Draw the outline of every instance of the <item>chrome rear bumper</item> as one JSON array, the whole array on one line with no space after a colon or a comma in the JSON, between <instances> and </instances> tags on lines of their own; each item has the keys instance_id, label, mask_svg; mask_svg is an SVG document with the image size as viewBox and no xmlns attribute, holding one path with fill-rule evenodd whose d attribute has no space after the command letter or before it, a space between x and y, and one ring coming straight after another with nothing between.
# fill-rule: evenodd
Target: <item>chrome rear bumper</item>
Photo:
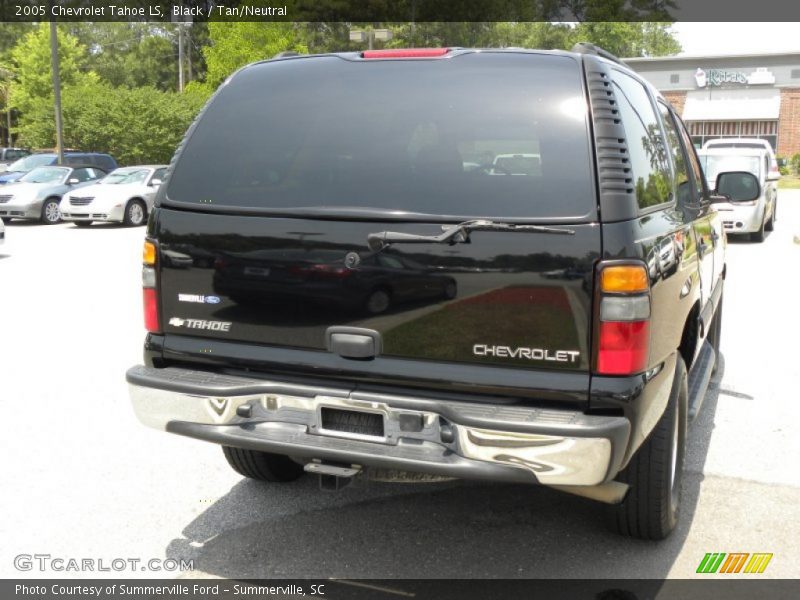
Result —
<instances>
[{"instance_id":1,"label":"chrome rear bumper","mask_svg":"<svg viewBox=\"0 0 800 600\"><path fill-rule=\"evenodd\" d=\"M457 477L535 483L556 486L595 486L609 481L617 474L628 440L631 425L626 418L613 416L591 416L578 412L481 403L457 402L414 397L366 393L344 388L325 388L184 369L135 366L126 373L133 407L138 419L147 426L216 443L299 457ZM383 428L380 436L326 429L322 416L322 409L369 412L381 416Z\"/></svg>"}]
</instances>

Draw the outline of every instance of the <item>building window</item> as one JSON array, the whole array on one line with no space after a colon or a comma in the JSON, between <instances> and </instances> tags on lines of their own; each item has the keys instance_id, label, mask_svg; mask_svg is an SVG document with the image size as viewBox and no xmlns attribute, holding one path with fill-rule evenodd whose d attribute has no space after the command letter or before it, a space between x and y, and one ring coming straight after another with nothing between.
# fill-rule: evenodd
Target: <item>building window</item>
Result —
<instances>
[{"instance_id":1,"label":"building window","mask_svg":"<svg viewBox=\"0 0 800 600\"><path fill-rule=\"evenodd\" d=\"M694 145L698 148L711 139L730 137L734 138L743 137L749 137L767 140L772 145L773 149L777 148L778 121L768 120L770 121L690 121L686 123Z\"/></svg>"},{"instance_id":2,"label":"building window","mask_svg":"<svg viewBox=\"0 0 800 600\"><path fill-rule=\"evenodd\" d=\"M670 77L670 82L671 84L675 84L679 83L680 79L680 75L678 74L671 74Z\"/></svg>"}]
</instances>

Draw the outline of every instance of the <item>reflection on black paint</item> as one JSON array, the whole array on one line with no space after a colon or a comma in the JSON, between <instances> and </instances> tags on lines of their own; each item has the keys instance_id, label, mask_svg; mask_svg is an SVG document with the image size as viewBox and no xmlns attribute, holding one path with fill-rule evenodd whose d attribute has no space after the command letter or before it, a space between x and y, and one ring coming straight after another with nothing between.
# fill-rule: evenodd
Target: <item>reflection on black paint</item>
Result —
<instances>
[{"instance_id":1,"label":"reflection on black paint","mask_svg":"<svg viewBox=\"0 0 800 600\"><path fill-rule=\"evenodd\" d=\"M315 248L276 248L220 253L214 264L213 289L216 295L226 296L238 304L249 306L261 304L282 304L296 302L312 304L317 312L328 309L374 315L386 312L396 306L414 302L431 302L456 298L458 286L454 278L444 274L434 267L427 267L411 259L387 253L361 255L360 264L350 269L345 263L346 251Z\"/></svg>"}]
</instances>

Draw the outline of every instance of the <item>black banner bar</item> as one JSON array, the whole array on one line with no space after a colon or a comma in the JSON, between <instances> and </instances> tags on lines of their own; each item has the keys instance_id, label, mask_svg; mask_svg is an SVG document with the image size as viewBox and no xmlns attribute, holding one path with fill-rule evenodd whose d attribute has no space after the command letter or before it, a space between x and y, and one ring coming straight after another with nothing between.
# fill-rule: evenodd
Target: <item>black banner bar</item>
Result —
<instances>
[{"instance_id":1,"label":"black banner bar","mask_svg":"<svg viewBox=\"0 0 800 600\"><path fill-rule=\"evenodd\" d=\"M262 600L266 598L311 598L341 600L513 600L718 600L750 600L758 598L773 600L794 600L800 596L800 580L777 580L738 576L687 580L446 580L356 580L334 579L296 580L222 580L218 579L102 580L0 580L0 597L6 600L78 600L89 599L106 600L129 599L152 600Z\"/></svg>"},{"instance_id":2,"label":"black banner bar","mask_svg":"<svg viewBox=\"0 0 800 600\"><path fill-rule=\"evenodd\" d=\"M598 22L609 21L764 21L800 21L800 3L787 0L628 0L617 2L606 0L166 0L0 0L0 21L165 21L187 20L196 21L223 21L368 22L433 22L568 21Z\"/></svg>"}]
</instances>

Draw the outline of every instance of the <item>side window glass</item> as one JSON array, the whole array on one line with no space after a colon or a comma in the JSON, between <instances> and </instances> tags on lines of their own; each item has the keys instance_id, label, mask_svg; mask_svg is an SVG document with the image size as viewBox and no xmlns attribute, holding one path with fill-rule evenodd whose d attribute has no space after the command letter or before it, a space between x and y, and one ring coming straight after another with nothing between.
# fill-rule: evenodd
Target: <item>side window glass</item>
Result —
<instances>
[{"instance_id":1,"label":"side window glass","mask_svg":"<svg viewBox=\"0 0 800 600\"><path fill-rule=\"evenodd\" d=\"M76 179L81 183L86 181L90 179L90 177L87 169L82 168L78 169L73 170L73 171L69 177L69 179Z\"/></svg>"},{"instance_id":2,"label":"side window glass","mask_svg":"<svg viewBox=\"0 0 800 600\"><path fill-rule=\"evenodd\" d=\"M160 168L155 171L153 176L152 179L157 179L163 181L165 177L166 172L166 168Z\"/></svg>"},{"instance_id":3,"label":"side window glass","mask_svg":"<svg viewBox=\"0 0 800 600\"><path fill-rule=\"evenodd\" d=\"M669 110L665 105L660 103L658 105L661 112L669 147L671 151L675 172L675 183L677 199L679 206L685 206L696 201L694 197L694 190L689 175L686 158L681 144L679 135Z\"/></svg>"},{"instance_id":4,"label":"side window glass","mask_svg":"<svg viewBox=\"0 0 800 600\"><path fill-rule=\"evenodd\" d=\"M672 201L672 189L663 133L648 93L642 84L624 73L615 70L611 75L622 118L631 158L631 165L638 205L642 209Z\"/></svg>"},{"instance_id":5,"label":"side window glass","mask_svg":"<svg viewBox=\"0 0 800 600\"><path fill-rule=\"evenodd\" d=\"M699 163L694 146L683 122L678 118L672 115L684 144L689 161L689 165L694 177L694 189L696 194L696 198L703 199L705 195L704 182L704 175Z\"/></svg>"},{"instance_id":6,"label":"side window glass","mask_svg":"<svg viewBox=\"0 0 800 600\"><path fill-rule=\"evenodd\" d=\"M386 255L379 255L378 259L380 263L383 267L395 269L402 269L403 265L397 258Z\"/></svg>"}]
</instances>

